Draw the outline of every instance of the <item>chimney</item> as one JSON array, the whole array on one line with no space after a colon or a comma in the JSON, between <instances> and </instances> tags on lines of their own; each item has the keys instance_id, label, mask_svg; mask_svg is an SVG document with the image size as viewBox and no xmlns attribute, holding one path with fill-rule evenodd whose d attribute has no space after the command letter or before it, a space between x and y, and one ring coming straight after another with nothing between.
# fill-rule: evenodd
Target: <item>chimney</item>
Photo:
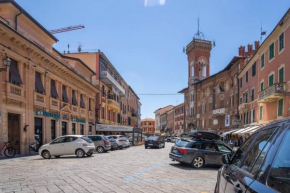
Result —
<instances>
[{"instance_id":1,"label":"chimney","mask_svg":"<svg viewBox=\"0 0 290 193\"><path fill-rule=\"evenodd\" d=\"M245 47L244 46L240 46L239 49L239 56L245 56Z\"/></svg>"},{"instance_id":2,"label":"chimney","mask_svg":"<svg viewBox=\"0 0 290 193\"><path fill-rule=\"evenodd\" d=\"M252 45L250 44L248 44L248 55L252 55Z\"/></svg>"},{"instance_id":3,"label":"chimney","mask_svg":"<svg viewBox=\"0 0 290 193\"><path fill-rule=\"evenodd\" d=\"M258 50L259 46L259 41L255 41L254 43L255 47L255 50Z\"/></svg>"}]
</instances>

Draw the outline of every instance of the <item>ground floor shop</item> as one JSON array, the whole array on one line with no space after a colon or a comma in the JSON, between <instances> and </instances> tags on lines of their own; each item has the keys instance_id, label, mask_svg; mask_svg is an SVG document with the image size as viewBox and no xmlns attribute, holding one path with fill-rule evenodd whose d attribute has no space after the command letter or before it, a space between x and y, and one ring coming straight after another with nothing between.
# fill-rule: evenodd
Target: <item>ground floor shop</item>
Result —
<instances>
[{"instance_id":1,"label":"ground floor shop","mask_svg":"<svg viewBox=\"0 0 290 193\"><path fill-rule=\"evenodd\" d=\"M36 107L32 110L25 109L25 104L19 104L17 105L2 105L2 108L0 110L0 144L9 141L11 146L15 148L18 154L27 154L29 149L29 145L33 143L38 142L40 145L51 142L54 139L58 137L63 135L74 134L79 134L86 135L95 134L94 123L94 119L87 119L84 117L73 115L68 111L44 110L40 108Z\"/></svg>"}]
</instances>

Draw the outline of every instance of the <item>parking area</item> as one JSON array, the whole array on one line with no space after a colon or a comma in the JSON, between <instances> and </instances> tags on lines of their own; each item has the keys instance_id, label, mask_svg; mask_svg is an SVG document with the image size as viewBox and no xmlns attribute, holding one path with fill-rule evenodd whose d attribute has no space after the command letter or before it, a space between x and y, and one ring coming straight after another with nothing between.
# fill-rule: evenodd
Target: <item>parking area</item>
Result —
<instances>
[{"instance_id":1,"label":"parking area","mask_svg":"<svg viewBox=\"0 0 290 193\"><path fill-rule=\"evenodd\" d=\"M115 192L119 193L126 192L170 192L174 193L203 192L213 192L215 186L218 167L208 167L200 169L195 169L188 166L184 166L169 159L168 154L173 143L166 143L165 148L159 149L145 149L144 146L131 147L127 149L119 150L100 154L96 154L92 157L78 158L74 156L69 156L45 160L39 156L22 157L10 159L2 159L0 162L0 192L39 192L43 193L48 192Z\"/></svg>"}]
</instances>

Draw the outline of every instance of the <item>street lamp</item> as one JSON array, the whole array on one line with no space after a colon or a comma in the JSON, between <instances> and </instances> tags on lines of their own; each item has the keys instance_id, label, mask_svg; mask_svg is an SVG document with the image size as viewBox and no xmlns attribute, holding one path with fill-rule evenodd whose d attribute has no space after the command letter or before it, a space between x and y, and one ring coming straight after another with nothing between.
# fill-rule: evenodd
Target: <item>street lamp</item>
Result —
<instances>
[{"instance_id":1,"label":"street lamp","mask_svg":"<svg viewBox=\"0 0 290 193\"><path fill-rule=\"evenodd\" d=\"M6 67L4 68L0 68L0 72L5 71L7 71L7 67L9 67L11 63L10 57L9 59L7 56L5 56L7 57L2 59L3 65Z\"/></svg>"}]
</instances>

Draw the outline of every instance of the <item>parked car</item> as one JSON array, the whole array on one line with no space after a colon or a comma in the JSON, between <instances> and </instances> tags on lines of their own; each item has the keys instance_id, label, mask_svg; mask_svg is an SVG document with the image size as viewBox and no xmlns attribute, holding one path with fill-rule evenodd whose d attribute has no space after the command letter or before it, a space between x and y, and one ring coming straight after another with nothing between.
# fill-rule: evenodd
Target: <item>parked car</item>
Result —
<instances>
[{"instance_id":1,"label":"parked car","mask_svg":"<svg viewBox=\"0 0 290 193\"><path fill-rule=\"evenodd\" d=\"M108 151L111 150L111 144L109 140L110 139L108 139L103 135L91 135L87 137L89 138L94 142L96 149L97 152L99 153L103 153Z\"/></svg>"},{"instance_id":2,"label":"parked car","mask_svg":"<svg viewBox=\"0 0 290 193\"><path fill-rule=\"evenodd\" d=\"M164 140L167 142L171 142L171 138L169 137Z\"/></svg>"},{"instance_id":3,"label":"parked car","mask_svg":"<svg viewBox=\"0 0 290 193\"><path fill-rule=\"evenodd\" d=\"M52 157L50 156L54 156L57 158L64 155L75 155L78 157L84 157L85 155L90 156L92 156L94 149L95 151L95 146L92 140L85 136L79 135L65 135L67 136L62 136L55 139L51 142L47 144L43 145L39 148L39 155L43 157L44 159L48 159Z\"/></svg>"},{"instance_id":4,"label":"parked car","mask_svg":"<svg viewBox=\"0 0 290 193\"><path fill-rule=\"evenodd\" d=\"M113 135L109 137L113 137L116 141L118 145L118 148L121 149L122 149L129 146L128 141L125 137L126 136L120 135Z\"/></svg>"},{"instance_id":5,"label":"parked car","mask_svg":"<svg viewBox=\"0 0 290 193\"><path fill-rule=\"evenodd\" d=\"M152 147L160 148L164 148L165 146L165 138L160 136L152 136L148 137L145 141L144 146L145 144L145 149L149 148L147 147L154 148Z\"/></svg>"},{"instance_id":6,"label":"parked car","mask_svg":"<svg viewBox=\"0 0 290 193\"><path fill-rule=\"evenodd\" d=\"M282 121L277 122L264 126L250 136L232 156L228 155L223 155L222 160L224 164L218 172L215 193L228 192L237 192L241 193L246 192L261 192L265 193L276 192L288 193L290 190L290 118Z\"/></svg>"},{"instance_id":7,"label":"parked car","mask_svg":"<svg viewBox=\"0 0 290 193\"><path fill-rule=\"evenodd\" d=\"M214 134L212 135L205 132L199 132L199 136L193 135L191 139L182 139L177 142L171 149L169 156L172 160L182 163L190 165L196 168L200 168L206 165L222 165L221 158L223 154L230 154L234 151L230 147L221 141L215 139L219 138L219 136Z\"/></svg>"},{"instance_id":8,"label":"parked car","mask_svg":"<svg viewBox=\"0 0 290 193\"><path fill-rule=\"evenodd\" d=\"M110 141L111 145L111 150L117 150L118 149L118 145L116 141L113 136L106 136L106 138Z\"/></svg>"},{"instance_id":9,"label":"parked car","mask_svg":"<svg viewBox=\"0 0 290 193\"><path fill-rule=\"evenodd\" d=\"M128 138L125 137L127 141L125 148L126 147L127 148L131 146L132 141Z\"/></svg>"},{"instance_id":10,"label":"parked car","mask_svg":"<svg viewBox=\"0 0 290 193\"><path fill-rule=\"evenodd\" d=\"M173 143L174 143L178 140L177 139L176 137L171 137L171 140L169 140Z\"/></svg>"}]
</instances>

